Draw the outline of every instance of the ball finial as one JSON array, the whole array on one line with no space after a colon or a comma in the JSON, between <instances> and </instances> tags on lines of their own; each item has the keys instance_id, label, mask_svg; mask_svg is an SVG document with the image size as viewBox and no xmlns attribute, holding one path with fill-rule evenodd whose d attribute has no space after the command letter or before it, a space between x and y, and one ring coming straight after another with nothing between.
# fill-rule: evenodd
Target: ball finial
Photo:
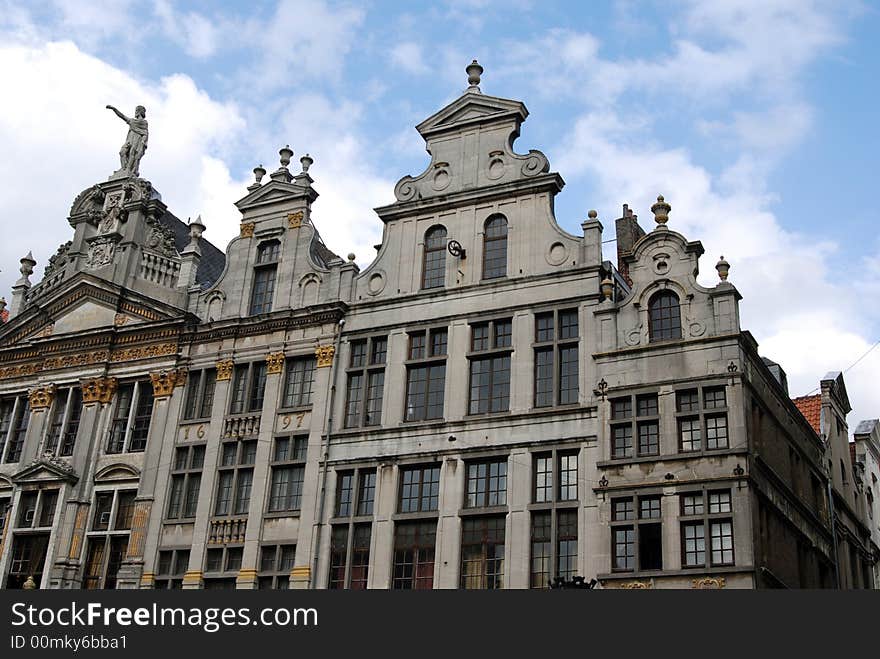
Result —
<instances>
[{"instance_id":1,"label":"ball finial","mask_svg":"<svg viewBox=\"0 0 880 659\"><path fill-rule=\"evenodd\" d=\"M592 220L595 220L598 216L598 214L596 210L592 209L588 211L588 218Z\"/></svg>"}]
</instances>

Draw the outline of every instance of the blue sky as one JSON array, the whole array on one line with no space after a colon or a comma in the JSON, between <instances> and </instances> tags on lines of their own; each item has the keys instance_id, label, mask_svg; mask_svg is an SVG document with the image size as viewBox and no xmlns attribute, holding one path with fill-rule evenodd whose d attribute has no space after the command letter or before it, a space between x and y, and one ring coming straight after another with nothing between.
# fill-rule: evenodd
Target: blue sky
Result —
<instances>
[{"instance_id":1,"label":"blue sky","mask_svg":"<svg viewBox=\"0 0 880 659\"><path fill-rule=\"evenodd\" d=\"M305 1L203 2L57 0L40 3L0 1L0 74L7 97L0 107L0 173L6 183L0 197L5 227L22 227L0 243L0 288L8 298L21 255L33 249L39 278L47 259L70 234L65 218L74 195L114 170L125 127L103 107L109 102L130 113L138 102L147 106L152 135L141 169L180 217L202 214L210 239L222 247L236 232L237 214L231 203L243 195L254 165L276 166L278 148L289 143L298 157L309 151L319 193L314 219L330 248L368 264L382 229L371 208L392 201L396 179L423 171L428 159L414 125L457 96L466 86L465 65L476 56L484 67L483 93L524 100L531 114L515 147L542 149L567 183L555 206L559 224L576 233L589 208L597 208L609 238L622 203L628 203L649 226L651 202L661 191L672 205L671 226L706 246L700 281L712 283L714 262L723 253L732 264L731 280L743 294L743 325L759 339L762 353L781 362L790 375L793 395L810 392L826 371L847 368L880 338L880 246L874 163L880 136L877 120L880 6L866 2L803 0L630 2L562 2L463 0L430 3ZM845 375L856 410L848 422L880 415L880 395L871 380L880 366L880 347Z\"/></svg>"}]
</instances>

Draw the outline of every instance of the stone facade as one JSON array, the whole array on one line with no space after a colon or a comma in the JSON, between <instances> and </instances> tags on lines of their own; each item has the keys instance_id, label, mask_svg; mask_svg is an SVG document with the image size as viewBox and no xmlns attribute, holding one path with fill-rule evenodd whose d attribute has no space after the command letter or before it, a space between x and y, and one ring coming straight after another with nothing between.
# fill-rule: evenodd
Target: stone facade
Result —
<instances>
[{"instance_id":1,"label":"stone facade","mask_svg":"<svg viewBox=\"0 0 880 659\"><path fill-rule=\"evenodd\" d=\"M617 222L618 264L602 260L603 226L592 210L575 236L558 226L552 204L565 183L540 150L519 154L512 147L529 112L521 102L482 94L479 66L472 63L466 92L417 126L432 157L424 172L398 181L394 203L375 210L385 229L376 257L364 271L324 246L311 213L317 193L305 155L296 174L289 169L293 151L283 147L279 168L269 175L261 166L240 202L241 230L223 255L204 238L201 218L186 226L169 213L152 185L130 173L90 187L77 197L69 216L75 237L60 248L40 284L31 285L34 259L26 257L0 337L0 530L0 573L4 587L20 587L29 576L44 588L529 588L582 576L606 588L689 588L834 587L841 525L852 538L852 574L870 574L876 554L858 507L827 462L827 435L814 430L788 396L781 368L759 357L756 341L739 326L739 294L720 260L718 285L696 283L703 246L669 228L671 207L661 196L651 208L657 226L644 230L628 207ZM841 405L841 382L828 387L829 405ZM871 585L861 575L843 586Z\"/></svg>"}]
</instances>

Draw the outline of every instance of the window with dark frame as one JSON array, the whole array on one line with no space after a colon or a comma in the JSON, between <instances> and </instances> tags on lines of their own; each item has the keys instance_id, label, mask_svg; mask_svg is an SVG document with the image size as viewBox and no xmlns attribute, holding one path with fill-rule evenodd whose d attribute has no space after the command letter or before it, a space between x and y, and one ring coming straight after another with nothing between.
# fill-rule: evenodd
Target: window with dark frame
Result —
<instances>
[{"instance_id":1,"label":"window with dark frame","mask_svg":"<svg viewBox=\"0 0 880 659\"><path fill-rule=\"evenodd\" d=\"M372 521L373 497L375 489L375 469L364 469L355 471L341 472L337 477L336 519L332 522L329 585L329 589L343 589L362 590L366 589L368 580ZM358 495L357 500L352 499L357 491Z\"/></svg>"},{"instance_id":2,"label":"window with dark frame","mask_svg":"<svg viewBox=\"0 0 880 659\"><path fill-rule=\"evenodd\" d=\"M30 490L22 492L19 503L18 519L16 525L16 529L32 529L49 528L53 525L58 499L58 489L42 489L38 490Z\"/></svg>"},{"instance_id":3,"label":"window with dark frame","mask_svg":"<svg viewBox=\"0 0 880 659\"><path fill-rule=\"evenodd\" d=\"M471 323L471 349L468 355L470 366L468 414L474 415L509 411L512 344L512 320L508 318L490 321Z\"/></svg>"},{"instance_id":4,"label":"window with dark frame","mask_svg":"<svg viewBox=\"0 0 880 659\"><path fill-rule=\"evenodd\" d=\"M462 520L460 585L462 589L500 589L504 587L505 535L505 515L491 515L487 516L467 517Z\"/></svg>"},{"instance_id":5,"label":"window with dark frame","mask_svg":"<svg viewBox=\"0 0 880 659\"><path fill-rule=\"evenodd\" d=\"M387 351L387 336L381 336L352 341L350 345L350 357L347 372L346 401L344 424L346 428L377 426L381 424L382 407L384 392L385 366Z\"/></svg>"},{"instance_id":6,"label":"window with dark frame","mask_svg":"<svg viewBox=\"0 0 880 659\"><path fill-rule=\"evenodd\" d=\"M680 518L682 553L682 568L689 568L715 566L726 566L734 564L734 545L732 519L732 496L730 490L705 490L701 491L680 493Z\"/></svg>"},{"instance_id":7,"label":"window with dark frame","mask_svg":"<svg viewBox=\"0 0 880 659\"><path fill-rule=\"evenodd\" d=\"M447 230L441 225L437 225L430 228L425 234L422 279L422 289L442 288L445 284L446 248Z\"/></svg>"},{"instance_id":8,"label":"window with dark frame","mask_svg":"<svg viewBox=\"0 0 880 659\"><path fill-rule=\"evenodd\" d=\"M44 452L50 452L54 455L65 457L72 456L79 427L82 411L82 396L80 387L71 387L57 391L54 398L51 419L47 431L44 447Z\"/></svg>"},{"instance_id":9,"label":"window with dark frame","mask_svg":"<svg viewBox=\"0 0 880 659\"><path fill-rule=\"evenodd\" d=\"M534 407L577 404L578 400L578 362L579 323L577 309L562 310L535 314L534 375Z\"/></svg>"},{"instance_id":10,"label":"window with dark frame","mask_svg":"<svg viewBox=\"0 0 880 659\"><path fill-rule=\"evenodd\" d=\"M265 361L258 361L245 364L240 364L235 366L233 373L229 414L240 414L258 412L262 411L264 399L267 374L267 365Z\"/></svg>"},{"instance_id":11,"label":"window with dark frame","mask_svg":"<svg viewBox=\"0 0 880 659\"><path fill-rule=\"evenodd\" d=\"M665 290L656 293L651 297L648 304L649 326L649 339L652 342L656 341L682 339L680 302L678 297L673 291Z\"/></svg>"},{"instance_id":12,"label":"window with dark frame","mask_svg":"<svg viewBox=\"0 0 880 659\"><path fill-rule=\"evenodd\" d=\"M295 564L296 544L271 544L260 546L260 559L257 584L260 590L278 589L283 590L289 589L290 576Z\"/></svg>"},{"instance_id":13,"label":"window with dark frame","mask_svg":"<svg viewBox=\"0 0 880 659\"><path fill-rule=\"evenodd\" d=\"M660 438L659 433L660 423L658 397L656 392L612 398L610 402L611 408L611 459L654 456L660 455Z\"/></svg>"},{"instance_id":14,"label":"window with dark frame","mask_svg":"<svg viewBox=\"0 0 880 659\"><path fill-rule=\"evenodd\" d=\"M280 253L280 242L276 240L269 240L258 245L256 263L254 269L254 274L249 311L250 316L271 312Z\"/></svg>"},{"instance_id":15,"label":"window with dark frame","mask_svg":"<svg viewBox=\"0 0 880 659\"><path fill-rule=\"evenodd\" d=\"M294 357L286 360L285 373L281 408L287 408L305 407L312 405L312 393L316 363L316 357L311 356Z\"/></svg>"},{"instance_id":16,"label":"window with dark frame","mask_svg":"<svg viewBox=\"0 0 880 659\"><path fill-rule=\"evenodd\" d=\"M213 517L226 517L236 515L247 515L249 510L257 445L257 440L223 441L220 446L220 461L218 467L217 486L213 512Z\"/></svg>"},{"instance_id":17,"label":"window with dark frame","mask_svg":"<svg viewBox=\"0 0 880 659\"><path fill-rule=\"evenodd\" d=\"M395 523L394 550L394 559L392 581L392 589L421 590L433 588L437 519L400 522Z\"/></svg>"},{"instance_id":18,"label":"window with dark frame","mask_svg":"<svg viewBox=\"0 0 880 659\"><path fill-rule=\"evenodd\" d=\"M484 227L483 256L483 268L482 279L487 280L505 277L507 273L507 253L508 221L503 215L497 214L489 217L486 221Z\"/></svg>"},{"instance_id":19,"label":"window with dark frame","mask_svg":"<svg viewBox=\"0 0 880 659\"><path fill-rule=\"evenodd\" d=\"M662 513L661 496L650 494L612 499L611 531L612 537L612 571L621 572L663 570L662 537Z\"/></svg>"},{"instance_id":20,"label":"window with dark frame","mask_svg":"<svg viewBox=\"0 0 880 659\"><path fill-rule=\"evenodd\" d=\"M558 577L569 579L576 575L578 556L578 469L579 452L575 449L558 449L533 454L533 488L530 539L530 588L548 588L553 578Z\"/></svg>"},{"instance_id":21,"label":"window with dark frame","mask_svg":"<svg viewBox=\"0 0 880 659\"><path fill-rule=\"evenodd\" d=\"M182 549L176 549L160 550L158 556L154 585L154 589L182 589L183 578L187 570L190 556L190 548L184 548Z\"/></svg>"},{"instance_id":22,"label":"window with dark frame","mask_svg":"<svg viewBox=\"0 0 880 659\"><path fill-rule=\"evenodd\" d=\"M241 568L243 557L243 547L239 545L226 545L222 547L210 547L206 549L204 571L204 590L225 589L235 589L236 579Z\"/></svg>"},{"instance_id":23,"label":"window with dark frame","mask_svg":"<svg viewBox=\"0 0 880 659\"><path fill-rule=\"evenodd\" d=\"M196 445L179 446L175 448L170 481L168 504L166 512L166 520L186 520L195 518L200 488L206 445L201 443Z\"/></svg>"},{"instance_id":24,"label":"window with dark frame","mask_svg":"<svg viewBox=\"0 0 880 659\"><path fill-rule=\"evenodd\" d=\"M676 390L676 418L678 430L679 452L691 452L708 451L729 448L729 434L725 385L712 385L699 388Z\"/></svg>"},{"instance_id":25,"label":"window with dark frame","mask_svg":"<svg viewBox=\"0 0 880 659\"><path fill-rule=\"evenodd\" d=\"M400 484L398 509L400 513L423 512L437 512L439 499L440 465L427 465L426 466L404 467L400 468Z\"/></svg>"},{"instance_id":26,"label":"window with dark frame","mask_svg":"<svg viewBox=\"0 0 880 659\"><path fill-rule=\"evenodd\" d=\"M11 492L5 492L0 493L0 546L4 546L4 541L7 524L7 520L11 507Z\"/></svg>"},{"instance_id":27,"label":"window with dark frame","mask_svg":"<svg viewBox=\"0 0 880 659\"><path fill-rule=\"evenodd\" d=\"M127 550L134 514L136 490L108 490L96 492L95 497L94 515L90 527L86 534L86 556L84 565L82 587L86 589L112 589L116 587L118 573Z\"/></svg>"},{"instance_id":28,"label":"window with dark frame","mask_svg":"<svg viewBox=\"0 0 880 659\"><path fill-rule=\"evenodd\" d=\"M507 505L507 458L494 460L473 462L467 463L466 493L465 508L476 508L502 506Z\"/></svg>"},{"instance_id":29,"label":"window with dark frame","mask_svg":"<svg viewBox=\"0 0 880 659\"><path fill-rule=\"evenodd\" d=\"M301 506L308 438L304 436L275 437L273 448L272 459L270 466L270 482L268 508L268 513L291 513L299 511Z\"/></svg>"},{"instance_id":30,"label":"window with dark frame","mask_svg":"<svg viewBox=\"0 0 880 659\"><path fill-rule=\"evenodd\" d=\"M406 381L405 421L420 421L442 419L444 415L444 408L448 330L444 327L408 332L408 352L406 366Z\"/></svg>"},{"instance_id":31,"label":"window with dark frame","mask_svg":"<svg viewBox=\"0 0 880 659\"><path fill-rule=\"evenodd\" d=\"M145 451L154 401L153 396L153 389L150 382L144 380L121 385L117 391L116 400L108 443L106 449L106 453L113 454L128 452L140 452Z\"/></svg>"},{"instance_id":32,"label":"window with dark frame","mask_svg":"<svg viewBox=\"0 0 880 659\"><path fill-rule=\"evenodd\" d=\"M186 390L183 419L189 421L200 419L210 419L212 411L216 381L216 369L208 369L190 372L187 377Z\"/></svg>"}]
</instances>

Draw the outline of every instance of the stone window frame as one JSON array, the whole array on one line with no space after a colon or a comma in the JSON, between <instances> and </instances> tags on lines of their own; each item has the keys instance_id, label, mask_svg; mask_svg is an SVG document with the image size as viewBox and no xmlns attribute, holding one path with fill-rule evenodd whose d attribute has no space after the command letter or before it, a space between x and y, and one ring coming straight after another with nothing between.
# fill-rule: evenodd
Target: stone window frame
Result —
<instances>
[{"instance_id":1,"label":"stone window frame","mask_svg":"<svg viewBox=\"0 0 880 659\"><path fill-rule=\"evenodd\" d=\"M659 391L639 391L618 396L609 397L610 418L609 427L609 452L611 460L630 460L643 457L659 457L661 453L662 442L660 404ZM642 429L656 427L656 451L641 451ZM618 431L628 431L628 451L618 452L616 440ZM616 412L616 404L629 401L628 413ZM654 405L641 405L654 400Z\"/></svg>"},{"instance_id":2,"label":"stone window frame","mask_svg":"<svg viewBox=\"0 0 880 659\"><path fill-rule=\"evenodd\" d=\"M317 367L316 356L312 355L296 355L285 358L284 378L280 394L281 398L279 410L287 410L310 409L312 405L312 397L315 392L314 387L314 380Z\"/></svg>"},{"instance_id":3,"label":"stone window frame","mask_svg":"<svg viewBox=\"0 0 880 659\"><path fill-rule=\"evenodd\" d=\"M508 504L509 466L509 454L486 457L465 461L464 486L462 512L469 512L492 511L502 509L506 512ZM503 478L504 484L503 489L499 487L494 492L498 494L503 494L503 501L490 504L490 498L493 491L490 488L494 477L500 482ZM470 503L472 481L477 481L477 487L474 491L474 495L480 495L479 487L482 483L483 504ZM499 471L493 478L492 472L492 466L499 466ZM485 467L485 474L479 475L479 467ZM472 477L472 468L476 468L478 473ZM499 472L501 467L503 467L503 474Z\"/></svg>"},{"instance_id":4,"label":"stone window frame","mask_svg":"<svg viewBox=\"0 0 880 659\"><path fill-rule=\"evenodd\" d=\"M220 442L211 504L210 515L211 520L221 520L248 515L253 493L255 464L258 442L256 438L238 438ZM232 474L232 479L229 490L228 509L223 512L218 512L220 505L221 484L226 474ZM247 504L242 511L236 512L242 499L241 494L244 487L241 479L244 473L249 473L250 481L247 486ZM228 464L224 462L227 447L235 447L233 458Z\"/></svg>"},{"instance_id":5,"label":"stone window frame","mask_svg":"<svg viewBox=\"0 0 880 659\"><path fill-rule=\"evenodd\" d=\"M9 529L22 530L30 530L51 529L57 516L60 493L60 488L28 489L22 491L19 496L15 520L9 519ZM29 501L33 495L33 506L30 508ZM11 506L7 515L11 516ZM48 497L51 503L45 502ZM29 511L33 514L28 515Z\"/></svg>"},{"instance_id":6,"label":"stone window frame","mask_svg":"<svg viewBox=\"0 0 880 659\"><path fill-rule=\"evenodd\" d=\"M272 451L270 458L264 517L285 517L298 516L301 510L304 484L305 480L305 469L308 456L308 434L302 433L273 436ZM297 504L287 507L273 508L274 491L276 474L281 470L290 470L291 478L288 482L291 492L295 492L297 482L299 489L298 495L290 494L285 496L298 498ZM282 441L287 442L286 457L279 459L279 445ZM298 473L300 477L297 481L295 477Z\"/></svg>"},{"instance_id":7,"label":"stone window frame","mask_svg":"<svg viewBox=\"0 0 880 659\"><path fill-rule=\"evenodd\" d=\"M181 547L177 548L162 548L157 552L156 571L154 579L154 589L162 590L169 589L174 590L181 589L184 576L187 570L191 551L191 547ZM167 565L168 569L163 570L164 566L163 554L168 557Z\"/></svg>"},{"instance_id":8,"label":"stone window frame","mask_svg":"<svg viewBox=\"0 0 880 659\"><path fill-rule=\"evenodd\" d=\"M423 239L422 270L420 280L420 290L431 290L444 288L446 275L446 257L448 230L443 224L434 224L425 231ZM431 262L431 272L436 274L431 279L432 285L428 285L429 263L429 255L433 260L438 260L439 264ZM433 234L438 233L442 230L442 245L439 239L434 240ZM443 258L436 259L437 254Z\"/></svg>"},{"instance_id":9,"label":"stone window frame","mask_svg":"<svg viewBox=\"0 0 880 659\"><path fill-rule=\"evenodd\" d=\"M483 237L481 271L481 281L492 281L506 278L508 273L508 267L509 251L508 247L510 226L509 220L504 213L496 212L489 215L483 223ZM487 256L491 252L500 251L503 242L504 260L504 265L503 272L497 271L487 274ZM500 219L503 220L503 235L490 235L490 223Z\"/></svg>"},{"instance_id":10,"label":"stone window frame","mask_svg":"<svg viewBox=\"0 0 880 659\"><path fill-rule=\"evenodd\" d=\"M133 522L137 493L137 487L117 487L97 489L93 494L92 511L83 542L82 589L102 589L115 588L118 572L127 551ZM110 508L105 510L100 504L100 500L110 497ZM112 565L117 559L119 564Z\"/></svg>"},{"instance_id":11,"label":"stone window frame","mask_svg":"<svg viewBox=\"0 0 880 659\"><path fill-rule=\"evenodd\" d=\"M437 545L437 530L439 515L440 484L443 476L442 463L435 460L427 462L414 462L401 465L396 469L397 484L395 513L392 517L394 524L391 583L391 589L426 589L433 588L436 571ZM417 510L403 510L404 471L421 470L423 474L420 478L419 505ZM424 470L437 468L436 494L437 500L436 507L423 508L421 502L425 480ZM413 542L405 542L410 538Z\"/></svg>"},{"instance_id":12,"label":"stone window frame","mask_svg":"<svg viewBox=\"0 0 880 659\"><path fill-rule=\"evenodd\" d=\"M168 496L164 514L164 520L170 522L181 522L194 520L196 516L196 510L201 490L204 461L207 446L205 442L187 444L181 444L174 447L174 455L168 482ZM197 479L197 484L195 488L195 500L191 514L187 514L190 493L193 487L192 482ZM172 504L175 500L175 482L181 482L177 504L178 511L176 515L171 514ZM186 456L182 466L178 459L182 451L186 452ZM195 461L195 457L200 454L200 462Z\"/></svg>"},{"instance_id":13,"label":"stone window frame","mask_svg":"<svg viewBox=\"0 0 880 659\"><path fill-rule=\"evenodd\" d=\"M467 416L474 417L510 413L510 395L512 380L512 356L514 352L513 339L513 316L503 316L498 318L473 320L468 323L470 331L468 350L465 357L468 361L468 385ZM474 364L479 362L489 362L489 370L488 399L478 398L474 400ZM504 369L496 369L495 361L507 359L506 379L506 395L494 396L496 385L503 388L505 381L501 381L500 385L495 381L497 376L503 373ZM477 331L485 327L487 331L485 347L477 345L478 338ZM493 401L497 399L506 400L506 405L501 409L493 410ZM510 327L510 334L498 334L499 325ZM487 409L482 411L479 408L482 400L488 401L486 405ZM475 402L477 403L477 411L473 411ZM502 337L507 338L499 342Z\"/></svg>"},{"instance_id":14,"label":"stone window frame","mask_svg":"<svg viewBox=\"0 0 880 659\"><path fill-rule=\"evenodd\" d=\"M575 406L579 404L580 350L580 334L581 320L579 307L566 307L534 312L534 331L532 347L534 354L533 385L533 405L535 409ZM576 354L574 380L574 401L562 402L562 352L573 348ZM548 352L553 356L550 394L551 402L539 405L538 378L539 371L538 354ZM573 314L576 321L576 331L574 336L562 336L564 327L562 320L563 314ZM540 321L550 316L553 320L552 337L548 338L541 335Z\"/></svg>"},{"instance_id":15,"label":"stone window frame","mask_svg":"<svg viewBox=\"0 0 880 659\"><path fill-rule=\"evenodd\" d=\"M268 375L267 370L268 366L264 358L234 365L229 390L226 408L229 416L246 416L262 412L262 408L265 401L265 389ZM238 382L241 373L246 373L243 377L243 385L241 391L241 401L238 400L239 392ZM262 381L261 389L258 396L255 387ZM235 409L240 401L241 409Z\"/></svg>"},{"instance_id":16,"label":"stone window frame","mask_svg":"<svg viewBox=\"0 0 880 659\"><path fill-rule=\"evenodd\" d=\"M150 429L152 412L155 401L151 381L143 379L139 379L120 384L117 393L107 439L105 446L105 454L117 454L141 452L145 451ZM124 395L130 386L132 396L124 403L127 413L122 416ZM149 396L149 414L141 403ZM135 445L135 431L143 434L143 438L138 437Z\"/></svg>"},{"instance_id":17,"label":"stone window frame","mask_svg":"<svg viewBox=\"0 0 880 659\"><path fill-rule=\"evenodd\" d=\"M327 589L344 589L359 590L366 589L369 576L369 563L371 552L372 530L378 474L376 467L365 467L337 470L333 517L330 521L331 533ZM367 491L371 492L369 498L364 495Z\"/></svg>"},{"instance_id":18,"label":"stone window frame","mask_svg":"<svg viewBox=\"0 0 880 659\"><path fill-rule=\"evenodd\" d=\"M529 511L529 588L547 589L555 576L575 576L581 550L579 512L581 491L580 483L581 463L581 448L572 446L554 446L530 451L531 466L530 501L527 507ZM563 487L570 488L570 484L563 485L561 477L562 469L562 459L574 457L576 466L575 483L577 498L563 497ZM560 572L562 542L570 543L574 540L575 554L567 554L569 569ZM560 518L567 519L574 515L575 537L563 537L560 529L569 527L571 523L561 524ZM547 461L551 467L549 485L539 483L539 473L549 473L545 470L539 471L539 466ZM549 546L549 553L536 556L534 546L539 543ZM537 519L549 516L550 526L536 524ZM548 532L539 539L535 535L538 528L547 528ZM547 570L535 571L536 560L540 560ZM546 581L537 582L535 577L540 574L547 577ZM549 489L549 499L538 494Z\"/></svg>"},{"instance_id":19,"label":"stone window frame","mask_svg":"<svg viewBox=\"0 0 880 659\"><path fill-rule=\"evenodd\" d=\"M680 454L693 455L707 455L717 452L731 449L730 416L729 395L727 383L718 381L676 386L674 393L676 440L676 449ZM708 420L724 419L724 426L726 433L726 445L708 448L708 433L709 429ZM699 439L700 445L697 449L685 449L685 443L683 439L683 425L688 422L697 422L700 433ZM717 398L711 407L707 405L707 392L723 391L724 405L717 405ZM697 391L697 406L688 405L683 407L682 402L684 395Z\"/></svg>"},{"instance_id":20,"label":"stone window frame","mask_svg":"<svg viewBox=\"0 0 880 659\"><path fill-rule=\"evenodd\" d=\"M204 581L213 580L218 584L221 580L237 578L243 564L243 555L244 543L227 543L220 546L208 546L205 551L204 562ZM219 562L214 570L214 559L219 555Z\"/></svg>"},{"instance_id":21,"label":"stone window frame","mask_svg":"<svg viewBox=\"0 0 880 659\"><path fill-rule=\"evenodd\" d=\"M350 340L349 345L349 362L345 372L346 389L343 422L343 429L380 426L382 422L382 409L384 402L384 390L388 345L388 335L377 335ZM352 385L357 381L357 386Z\"/></svg>"},{"instance_id":22,"label":"stone window frame","mask_svg":"<svg viewBox=\"0 0 880 659\"><path fill-rule=\"evenodd\" d=\"M273 238L262 241L257 245L255 261L253 269L253 278L248 306L248 315L253 316L271 312L274 305L275 285L277 281L278 264L280 263L280 240ZM265 285L266 291L261 293L264 297L259 306L256 306L257 284L262 276L266 277ZM272 258L267 258L265 253L268 253Z\"/></svg>"},{"instance_id":23,"label":"stone window frame","mask_svg":"<svg viewBox=\"0 0 880 659\"><path fill-rule=\"evenodd\" d=\"M683 488L676 493L679 500L679 520L681 551L681 567L686 570L717 567L726 567L736 565L736 545L734 521L734 494L732 488L716 487L704 485L698 488ZM713 526L726 523L730 527L730 561L713 561ZM688 563L686 528L697 527L702 528L703 551L704 559L702 563ZM710 495L727 494L729 505L726 510L719 508L715 513L710 510ZM688 511L686 504L686 497L700 497L701 509L698 511Z\"/></svg>"},{"instance_id":24,"label":"stone window frame","mask_svg":"<svg viewBox=\"0 0 880 659\"><path fill-rule=\"evenodd\" d=\"M647 303L649 343L654 343L684 339L681 315L681 298L675 291L668 288L664 288L651 294ZM675 305L662 305L662 300L675 298ZM655 323L660 324L659 328L655 329ZM677 317L677 323L672 322Z\"/></svg>"},{"instance_id":25,"label":"stone window frame","mask_svg":"<svg viewBox=\"0 0 880 659\"><path fill-rule=\"evenodd\" d=\"M268 542L260 545L257 581L257 589L262 590L270 589L274 590L281 589L289 589L290 575L295 565L296 543L286 542ZM271 559L271 568L267 564L267 555L270 551L273 555Z\"/></svg>"},{"instance_id":26,"label":"stone window frame","mask_svg":"<svg viewBox=\"0 0 880 659\"><path fill-rule=\"evenodd\" d=\"M506 512L466 516L461 519L459 585L461 589L495 590L504 588L504 575L507 561L506 548L506 520L507 516ZM478 570L471 573L467 566L475 566ZM496 553L500 545L501 552L500 560Z\"/></svg>"},{"instance_id":27,"label":"stone window frame","mask_svg":"<svg viewBox=\"0 0 880 659\"><path fill-rule=\"evenodd\" d=\"M445 416L445 392L449 345L449 329L446 324L407 330L407 351L404 363L406 374L403 402L403 419L405 423L416 423L442 420ZM442 402L439 406L431 404L431 382L438 382L439 378L432 376L436 369L442 369L443 377L439 392L442 396ZM413 376L418 371L424 371L424 380L414 380ZM419 397L423 400L423 404L411 406L411 402ZM414 390L416 382L424 385L421 391ZM442 337L442 341L438 343L438 337Z\"/></svg>"},{"instance_id":28,"label":"stone window frame","mask_svg":"<svg viewBox=\"0 0 880 659\"><path fill-rule=\"evenodd\" d=\"M182 422L188 423L202 421L209 421L212 415L216 385L216 368L211 367L188 372L184 402L181 412Z\"/></svg>"},{"instance_id":29,"label":"stone window frame","mask_svg":"<svg viewBox=\"0 0 880 659\"><path fill-rule=\"evenodd\" d=\"M56 456L69 457L73 455L83 410L82 391L80 385L73 385L58 390L54 397L48 423L45 430L42 453L49 452Z\"/></svg>"},{"instance_id":30,"label":"stone window frame","mask_svg":"<svg viewBox=\"0 0 880 659\"><path fill-rule=\"evenodd\" d=\"M638 573L663 571L666 559L663 550L663 495L661 491L653 488L648 488L638 492L616 494L610 500L610 556L612 573ZM660 558L660 567L642 565L641 545L644 528L656 526L660 528L655 539L658 543ZM617 565L617 551L618 543L616 533L632 531L632 541L624 544L632 544L632 567ZM656 516L653 505L647 508L647 514L643 503L656 501ZM625 506L621 511L617 508L621 505Z\"/></svg>"},{"instance_id":31,"label":"stone window frame","mask_svg":"<svg viewBox=\"0 0 880 659\"><path fill-rule=\"evenodd\" d=\"M11 400L12 408L0 418L0 456L3 464L14 464L20 461L30 420L30 406L27 392L19 394L14 394L0 400L0 404L8 404Z\"/></svg>"}]
</instances>

